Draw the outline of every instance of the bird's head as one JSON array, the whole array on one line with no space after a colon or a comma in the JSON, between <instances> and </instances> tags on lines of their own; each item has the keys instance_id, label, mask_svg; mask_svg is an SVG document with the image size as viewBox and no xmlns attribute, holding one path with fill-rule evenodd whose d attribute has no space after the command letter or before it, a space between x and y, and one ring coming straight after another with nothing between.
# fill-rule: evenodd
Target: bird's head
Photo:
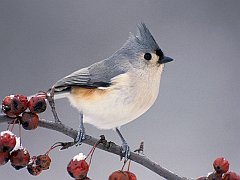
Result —
<instances>
[{"instance_id":1,"label":"bird's head","mask_svg":"<svg viewBox=\"0 0 240 180\"><path fill-rule=\"evenodd\" d=\"M129 59L130 63L131 63L138 66L149 66L147 65L162 67L160 66L164 64L173 61L173 59L169 57L165 56L161 49L159 47L152 35L144 23L139 23L138 28L136 35L130 33L130 37L129 38L119 51L115 52L121 56L125 59Z\"/></svg>"}]
</instances>

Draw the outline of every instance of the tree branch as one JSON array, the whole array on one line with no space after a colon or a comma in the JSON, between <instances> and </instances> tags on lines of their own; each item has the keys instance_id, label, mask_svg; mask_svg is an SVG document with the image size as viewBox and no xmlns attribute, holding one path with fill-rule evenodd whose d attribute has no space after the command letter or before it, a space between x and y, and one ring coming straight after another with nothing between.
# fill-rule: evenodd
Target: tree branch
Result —
<instances>
[{"instance_id":1,"label":"tree branch","mask_svg":"<svg viewBox=\"0 0 240 180\"><path fill-rule=\"evenodd\" d=\"M129 159L145 167L159 175L167 179L172 180L187 180L187 178L181 177L170 171L165 168L164 168L152 161L146 157L133 152L131 152L130 155ZM57 123L50 121L42 119L39 122L39 126L45 128L52 130L54 130L64 134L74 139L76 138L78 132L72 128L65 125L61 123ZM106 143L101 143L97 145L97 148L101 149L108 152L115 154L120 156L121 153L120 146L112 142L108 142ZM88 135L86 135L86 139L82 142L84 143L92 146L97 142L100 140L98 139ZM12 120L12 119L6 116L7 115L0 114L0 123L4 122L8 122Z\"/></svg>"}]
</instances>

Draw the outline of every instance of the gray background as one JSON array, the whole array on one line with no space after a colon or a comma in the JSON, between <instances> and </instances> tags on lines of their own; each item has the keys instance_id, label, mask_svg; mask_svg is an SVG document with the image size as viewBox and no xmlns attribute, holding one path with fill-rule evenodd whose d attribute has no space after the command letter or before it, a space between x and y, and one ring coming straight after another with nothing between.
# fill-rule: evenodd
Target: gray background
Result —
<instances>
[{"instance_id":1,"label":"gray background","mask_svg":"<svg viewBox=\"0 0 240 180\"><path fill-rule=\"evenodd\" d=\"M120 47L128 37L129 32L136 32L136 24L142 21L146 23L158 43L166 54L175 59L172 63L167 64L161 82L160 94L154 106L145 114L133 122L122 127L122 132L134 150L143 139L145 143L145 153L148 157L180 175L188 177L195 177L206 174L212 170L212 162L216 156L223 156L229 160L231 170L240 173L240 160L239 151L240 147L239 132L240 83L239 79L240 55L240 0L201 0L171 0L99 1L63 0L0 0L0 78L1 86L0 95L2 99L5 95L18 93L29 95L33 94L40 90L46 90L57 80L77 69L84 67L109 56ZM52 163L50 169L36 178L29 175L25 169L16 172L9 164L0 167L0 179L39 179L43 180L52 179L71 179L66 170L67 164L71 158L79 152L87 153L90 148L88 144L62 152L56 150L51 153ZM55 141L66 141L71 139L59 133L40 128L34 131L23 131L23 145L34 155L43 154ZM122 164L117 156L97 150L95 154L89 174L92 179L103 180L113 171L121 168ZM59 115L63 122L73 127L78 127L78 114L76 110L71 108L67 100L61 100L56 103ZM157 175L137 164L133 163L131 170L136 173L139 179L161 179ZM87 133L97 137L102 134L106 135L107 139L120 143L118 136L112 130L104 131L99 130L87 124ZM40 116L52 120L52 114L48 111ZM7 124L0 124L1 131L6 129ZM18 134L17 127L14 132Z\"/></svg>"}]
</instances>

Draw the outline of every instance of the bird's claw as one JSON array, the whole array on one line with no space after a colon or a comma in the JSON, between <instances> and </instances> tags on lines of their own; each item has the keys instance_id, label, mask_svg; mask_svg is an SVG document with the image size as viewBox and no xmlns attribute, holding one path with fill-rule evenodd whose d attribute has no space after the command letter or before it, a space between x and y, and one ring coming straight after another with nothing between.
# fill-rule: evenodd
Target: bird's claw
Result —
<instances>
[{"instance_id":1,"label":"bird's claw","mask_svg":"<svg viewBox=\"0 0 240 180\"><path fill-rule=\"evenodd\" d=\"M125 163L129 158L130 156L130 151L131 153L130 148L127 143L124 142L121 147L121 160L124 158Z\"/></svg>"},{"instance_id":2,"label":"bird's claw","mask_svg":"<svg viewBox=\"0 0 240 180\"><path fill-rule=\"evenodd\" d=\"M85 141L86 135L86 134L84 130L80 129L80 131L79 131L77 136L74 141L76 145L77 146L81 145L83 141L84 139Z\"/></svg>"}]
</instances>

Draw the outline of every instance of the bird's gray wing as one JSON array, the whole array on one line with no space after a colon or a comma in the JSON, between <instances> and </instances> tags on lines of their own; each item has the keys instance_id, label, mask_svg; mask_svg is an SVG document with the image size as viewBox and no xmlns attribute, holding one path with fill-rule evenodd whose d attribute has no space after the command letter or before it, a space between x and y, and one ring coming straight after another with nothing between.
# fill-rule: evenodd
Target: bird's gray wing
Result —
<instances>
[{"instance_id":1,"label":"bird's gray wing","mask_svg":"<svg viewBox=\"0 0 240 180\"><path fill-rule=\"evenodd\" d=\"M122 74L126 72L123 68L119 68L118 64L117 63L113 63L109 64L109 61L102 61L98 63L96 63L86 68L84 68L74 72L71 74L58 81L54 84L55 91L59 91L58 92L62 91L69 90L73 87L79 86L78 87L90 88L107 87L111 85L111 79L118 75Z\"/></svg>"}]
</instances>

